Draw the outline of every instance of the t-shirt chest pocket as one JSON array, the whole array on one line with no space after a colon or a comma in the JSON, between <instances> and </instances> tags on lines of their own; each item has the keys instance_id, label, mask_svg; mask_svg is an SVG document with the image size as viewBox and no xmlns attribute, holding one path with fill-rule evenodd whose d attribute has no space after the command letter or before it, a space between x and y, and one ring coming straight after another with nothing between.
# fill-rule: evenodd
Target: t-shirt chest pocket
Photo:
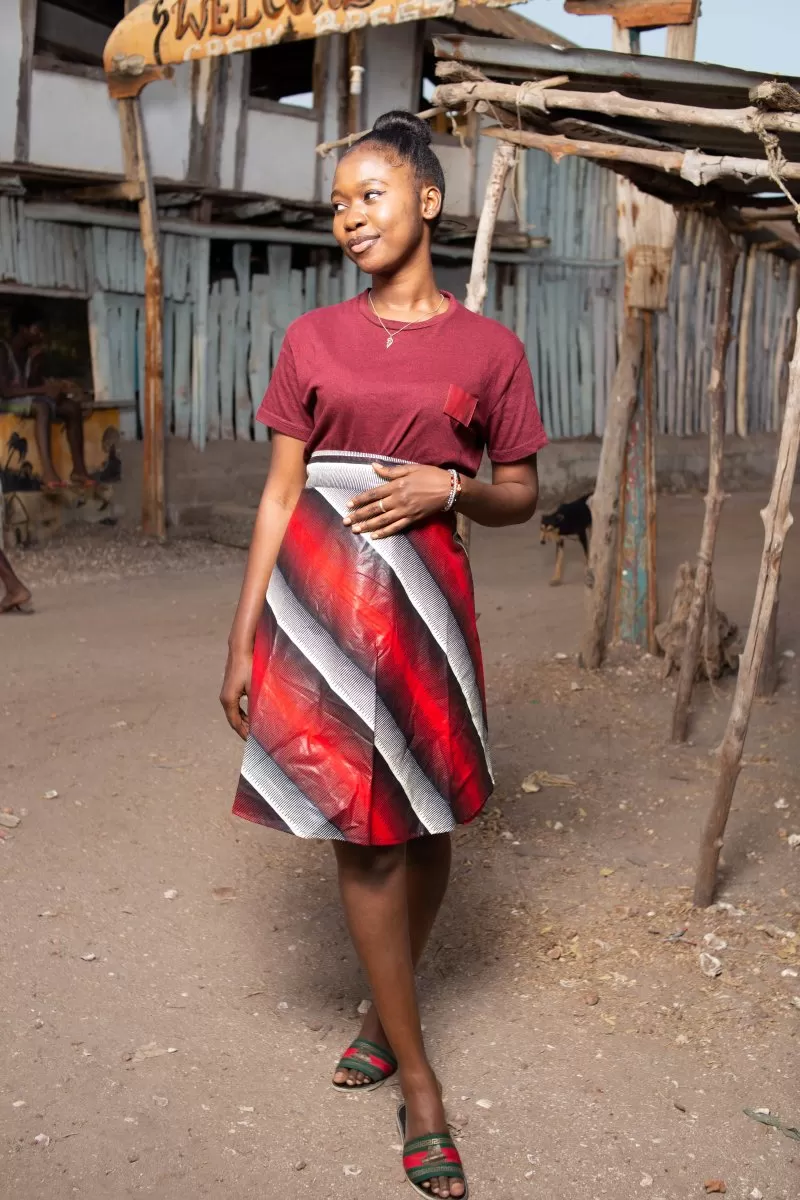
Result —
<instances>
[{"instance_id":1,"label":"t-shirt chest pocket","mask_svg":"<svg viewBox=\"0 0 800 1200\"><path fill-rule=\"evenodd\" d=\"M478 399L473 395L457 385L451 384L448 389L447 397L443 409L444 413L453 420L456 424L468 429L473 420L478 403Z\"/></svg>"}]
</instances>

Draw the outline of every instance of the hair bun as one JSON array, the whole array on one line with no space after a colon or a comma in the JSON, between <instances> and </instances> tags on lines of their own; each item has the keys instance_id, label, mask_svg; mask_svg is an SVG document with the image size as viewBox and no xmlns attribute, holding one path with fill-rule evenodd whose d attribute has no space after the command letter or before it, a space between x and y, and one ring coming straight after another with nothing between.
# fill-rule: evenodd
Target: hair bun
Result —
<instances>
[{"instance_id":1,"label":"hair bun","mask_svg":"<svg viewBox=\"0 0 800 1200\"><path fill-rule=\"evenodd\" d=\"M425 146L429 146L433 140L429 124L409 111L401 110L393 110L378 117L373 126L373 133L404 133Z\"/></svg>"}]
</instances>

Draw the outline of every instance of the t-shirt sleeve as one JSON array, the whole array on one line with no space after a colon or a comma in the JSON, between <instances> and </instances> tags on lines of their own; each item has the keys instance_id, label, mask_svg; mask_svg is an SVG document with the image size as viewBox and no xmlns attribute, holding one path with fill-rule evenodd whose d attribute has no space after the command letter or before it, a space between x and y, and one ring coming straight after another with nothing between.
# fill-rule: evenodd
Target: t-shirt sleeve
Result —
<instances>
[{"instance_id":1,"label":"t-shirt sleeve","mask_svg":"<svg viewBox=\"0 0 800 1200\"><path fill-rule=\"evenodd\" d=\"M313 418L309 408L310 392L299 379L291 340L286 336L265 395L257 413L257 420L277 432L307 442L313 430Z\"/></svg>"},{"instance_id":2,"label":"t-shirt sleeve","mask_svg":"<svg viewBox=\"0 0 800 1200\"><path fill-rule=\"evenodd\" d=\"M486 434L487 453L492 462L502 464L520 461L536 453L544 447L548 441L536 401L533 382L527 357L523 354L519 360L504 391L497 397L489 412Z\"/></svg>"}]
</instances>

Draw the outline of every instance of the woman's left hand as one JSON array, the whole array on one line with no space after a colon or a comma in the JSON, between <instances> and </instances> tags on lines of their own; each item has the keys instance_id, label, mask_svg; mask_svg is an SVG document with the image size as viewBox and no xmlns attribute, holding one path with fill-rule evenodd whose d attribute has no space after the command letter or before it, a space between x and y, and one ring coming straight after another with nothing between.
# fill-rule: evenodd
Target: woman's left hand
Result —
<instances>
[{"instance_id":1,"label":"woman's left hand","mask_svg":"<svg viewBox=\"0 0 800 1200\"><path fill-rule=\"evenodd\" d=\"M404 465L389 468L373 463L373 469L387 483L357 495L348 507L352 510L343 520L355 533L368 533L375 539L391 536L435 513L443 511L450 494L451 476L449 471L432 466Z\"/></svg>"}]
</instances>

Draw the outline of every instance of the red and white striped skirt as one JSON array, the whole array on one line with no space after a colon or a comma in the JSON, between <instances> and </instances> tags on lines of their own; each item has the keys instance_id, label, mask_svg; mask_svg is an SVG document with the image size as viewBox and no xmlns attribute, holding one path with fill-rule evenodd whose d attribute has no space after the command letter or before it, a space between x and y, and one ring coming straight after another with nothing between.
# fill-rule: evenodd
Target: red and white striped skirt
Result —
<instances>
[{"instance_id":1,"label":"red and white striped skirt","mask_svg":"<svg viewBox=\"0 0 800 1200\"><path fill-rule=\"evenodd\" d=\"M388 845L447 831L476 817L492 792L483 673L469 560L456 534L454 515L442 513L403 533L376 542L342 525L350 498L382 482L369 464L396 461L347 452L316 452L308 465L308 484L291 518L270 583L256 637L250 700L250 731L233 811L243 818L303 837L342 840L365 845Z\"/></svg>"}]
</instances>

